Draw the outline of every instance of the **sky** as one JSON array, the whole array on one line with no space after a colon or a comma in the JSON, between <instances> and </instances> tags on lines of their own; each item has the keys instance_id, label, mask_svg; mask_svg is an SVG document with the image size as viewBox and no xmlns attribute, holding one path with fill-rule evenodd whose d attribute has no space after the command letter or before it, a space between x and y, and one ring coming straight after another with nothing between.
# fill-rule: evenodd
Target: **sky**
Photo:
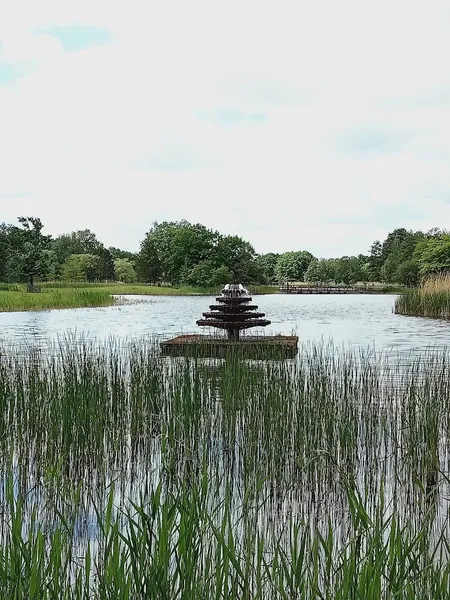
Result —
<instances>
[{"instance_id":1,"label":"sky","mask_svg":"<svg viewBox=\"0 0 450 600\"><path fill-rule=\"evenodd\" d=\"M447 0L302 0L252 1L177 0L112 2L105 0L15 0L0 7L0 222L14 222L19 215L40 217L51 235L90 228L105 245L135 251L154 221L187 219L250 240L258 253L306 249L319 257L366 253L374 239L382 239L395 227L426 230L432 227L450 228L450 4Z\"/></svg>"}]
</instances>

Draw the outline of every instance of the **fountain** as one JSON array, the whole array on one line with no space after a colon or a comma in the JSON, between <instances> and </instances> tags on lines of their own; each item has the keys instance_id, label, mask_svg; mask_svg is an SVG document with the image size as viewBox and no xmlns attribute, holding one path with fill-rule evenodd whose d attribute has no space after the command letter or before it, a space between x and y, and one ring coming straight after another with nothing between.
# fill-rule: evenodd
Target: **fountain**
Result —
<instances>
[{"instance_id":1,"label":"fountain","mask_svg":"<svg viewBox=\"0 0 450 600\"><path fill-rule=\"evenodd\" d=\"M211 312L202 313L205 318L197 321L197 325L204 326L213 327L226 330L230 341L238 341L241 330L257 327L264 327L271 324L271 321L264 319L265 313L253 312L257 310L258 306L249 304L252 300L247 290L240 284L227 284L222 291L221 296L215 299L219 303L215 305L210 305Z\"/></svg>"},{"instance_id":2,"label":"fountain","mask_svg":"<svg viewBox=\"0 0 450 600\"><path fill-rule=\"evenodd\" d=\"M204 335L194 334L178 336L161 344L162 354L172 356L192 356L217 358L225 356L228 351L238 352L246 357L263 358L291 358L297 354L298 336L266 335L254 336L240 335L241 331L257 327L265 327L271 323L262 312L257 312L258 306L251 304L252 298L246 288L241 284L227 284L222 290L221 295L215 299L217 304L210 305L209 311L203 313L203 317L196 322L198 326L203 327L215 328L226 332L226 337L222 335Z\"/></svg>"}]
</instances>

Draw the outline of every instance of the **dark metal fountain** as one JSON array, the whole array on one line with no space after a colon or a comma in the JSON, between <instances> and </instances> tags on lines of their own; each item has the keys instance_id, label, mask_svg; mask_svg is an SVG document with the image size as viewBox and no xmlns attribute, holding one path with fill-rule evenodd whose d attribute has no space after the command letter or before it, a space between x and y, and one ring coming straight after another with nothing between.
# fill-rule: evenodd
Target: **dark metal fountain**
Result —
<instances>
[{"instance_id":1,"label":"dark metal fountain","mask_svg":"<svg viewBox=\"0 0 450 600\"><path fill-rule=\"evenodd\" d=\"M210 312L203 313L204 318L197 321L197 325L204 327L212 327L226 330L229 341L239 341L240 331L256 327L264 327L271 324L271 321L264 319L266 313L256 312L258 306L250 304L252 299L247 290L240 284L227 284L223 289L220 296L215 299L219 304L210 305Z\"/></svg>"},{"instance_id":2,"label":"dark metal fountain","mask_svg":"<svg viewBox=\"0 0 450 600\"><path fill-rule=\"evenodd\" d=\"M217 328L226 331L227 336L188 334L180 335L161 343L161 353L166 356L186 356L208 358L223 358L231 352L236 353L241 357L258 359L265 358L276 359L293 358L298 352L298 337L282 335L240 336L241 331L256 327L264 327L270 324L269 320L265 319L265 313L257 312L258 306L251 304L252 299L247 290L240 284L227 284L223 289L220 296L216 298L217 304L210 305L210 311L203 313L203 319L197 320L197 324L201 327Z\"/></svg>"}]
</instances>

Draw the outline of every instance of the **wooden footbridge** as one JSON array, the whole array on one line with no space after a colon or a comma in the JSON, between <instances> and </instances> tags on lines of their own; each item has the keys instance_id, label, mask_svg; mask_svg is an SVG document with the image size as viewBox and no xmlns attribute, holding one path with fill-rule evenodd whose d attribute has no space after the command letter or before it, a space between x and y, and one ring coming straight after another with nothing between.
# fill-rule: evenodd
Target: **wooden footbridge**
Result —
<instances>
[{"instance_id":1,"label":"wooden footbridge","mask_svg":"<svg viewBox=\"0 0 450 600\"><path fill-rule=\"evenodd\" d=\"M287 283L280 287L279 292L286 294L361 294L380 293L379 289L373 287L353 286L321 286L295 285Z\"/></svg>"}]
</instances>

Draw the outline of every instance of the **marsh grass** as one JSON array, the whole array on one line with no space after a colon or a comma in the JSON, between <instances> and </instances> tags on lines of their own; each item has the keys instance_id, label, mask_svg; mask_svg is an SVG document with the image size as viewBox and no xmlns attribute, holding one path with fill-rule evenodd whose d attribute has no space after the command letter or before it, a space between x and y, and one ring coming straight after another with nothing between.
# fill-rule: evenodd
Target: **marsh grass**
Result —
<instances>
[{"instance_id":1,"label":"marsh grass","mask_svg":"<svg viewBox=\"0 0 450 600\"><path fill-rule=\"evenodd\" d=\"M181 287L176 288L161 286L152 286L141 284L131 285L116 283L111 284L79 282L46 282L39 284L44 292L37 294L27 293L26 286L19 284L0 284L0 312L26 311L56 309L109 306L115 304L114 296L141 295L163 296L216 295L220 294L220 287L211 288ZM272 286L253 286L251 292L256 295L274 293L278 290Z\"/></svg>"},{"instance_id":2,"label":"marsh grass","mask_svg":"<svg viewBox=\"0 0 450 600\"><path fill-rule=\"evenodd\" d=\"M66 339L43 347L0 350L0 465L5 483L0 488L0 598L106 598L261 599L448 598L449 575L448 464L450 421L450 358L446 352L399 364L381 355L313 345L302 348L297 361L244 361L232 353L224 360L162 358L158 353L157 341L149 339L124 343L111 338L105 343Z\"/></svg>"},{"instance_id":3,"label":"marsh grass","mask_svg":"<svg viewBox=\"0 0 450 600\"><path fill-rule=\"evenodd\" d=\"M112 294L137 295L217 295L220 291L222 286L207 287L185 286L158 286L146 284L126 284L118 282L107 283L73 282L56 281L54 282L42 282L41 288L60 289L70 288L75 289L83 288L81 289L99 289L107 291ZM254 295L265 294L278 293L279 290L277 286L263 285L250 285L249 288Z\"/></svg>"},{"instance_id":4,"label":"marsh grass","mask_svg":"<svg viewBox=\"0 0 450 600\"><path fill-rule=\"evenodd\" d=\"M97 289L112 294L141 295L196 295L200 294L205 295L216 293L220 287L210 288L187 286L174 287L143 284L128 284L117 282L112 282L108 283L102 282L77 282L56 281L52 282L43 282L40 286L44 289Z\"/></svg>"},{"instance_id":5,"label":"marsh grass","mask_svg":"<svg viewBox=\"0 0 450 600\"><path fill-rule=\"evenodd\" d=\"M106 291L94 289L65 289L55 290L49 289L41 293L28 293L25 291L0 291L0 312L28 311L67 308L98 307L113 305L114 301L113 297Z\"/></svg>"},{"instance_id":6,"label":"marsh grass","mask_svg":"<svg viewBox=\"0 0 450 600\"><path fill-rule=\"evenodd\" d=\"M450 316L450 276L447 274L432 277L423 282L417 289L409 290L397 299L395 305L395 312L398 314L448 319Z\"/></svg>"}]
</instances>

